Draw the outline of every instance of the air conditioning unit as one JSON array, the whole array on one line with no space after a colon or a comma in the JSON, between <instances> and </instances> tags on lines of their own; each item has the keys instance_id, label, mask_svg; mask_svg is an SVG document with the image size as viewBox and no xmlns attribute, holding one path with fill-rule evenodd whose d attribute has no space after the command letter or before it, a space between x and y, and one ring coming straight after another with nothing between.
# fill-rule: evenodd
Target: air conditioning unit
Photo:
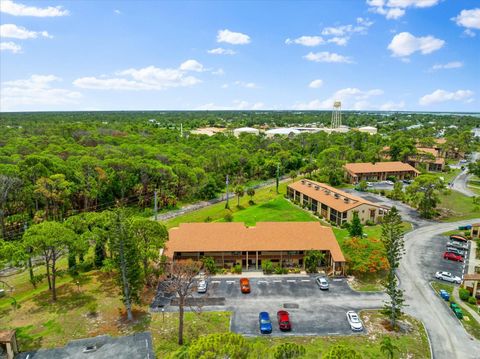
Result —
<instances>
[{"instance_id":1,"label":"air conditioning unit","mask_svg":"<svg viewBox=\"0 0 480 359\"><path fill-rule=\"evenodd\" d=\"M309 182L307 183L308 187L311 187L313 185Z\"/></svg>"},{"instance_id":2,"label":"air conditioning unit","mask_svg":"<svg viewBox=\"0 0 480 359\"><path fill-rule=\"evenodd\" d=\"M344 202L347 203L349 203L349 199L348 198L344 198Z\"/></svg>"},{"instance_id":3,"label":"air conditioning unit","mask_svg":"<svg viewBox=\"0 0 480 359\"><path fill-rule=\"evenodd\" d=\"M340 196L339 195L335 193L334 196L335 199L338 199Z\"/></svg>"},{"instance_id":4,"label":"air conditioning unit","mask_svg":"<svg viewBox=\"0 0 480 359\"><path fill-rule=\"evenodd\" d=\"M301 180L301 183L304 184L305 184L306 181L305 180Z\"/></svg>"},{"instance_id":5,"label":"air conditioning unit","mask_svg":"<svg viewBox=\"0 0 480 359\"><path fill-rule=\"evenodd\" d=\"M315 187L314 185L315 190L317 190L318 191L320 187L316 185Z\"/></svg>"}]
</instances>

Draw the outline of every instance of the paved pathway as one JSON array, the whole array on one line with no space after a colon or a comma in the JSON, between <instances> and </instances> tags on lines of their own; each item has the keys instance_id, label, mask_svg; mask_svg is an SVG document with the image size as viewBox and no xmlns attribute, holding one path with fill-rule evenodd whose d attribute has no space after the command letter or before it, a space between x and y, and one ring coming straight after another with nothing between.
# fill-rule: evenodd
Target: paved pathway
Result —
<instances>
[{"instance_id":1,"label":"paved pathway","mask_svg":"<svg viewBox=\"0 0 480 359\"><path fill-rule=\"evenodd\" d=\"M477 322L480 323L480 317L479 313L465 304L463 302L460 298L459 295L459 287L455 286L453 290L453 296L456 302L460 304L462 308L462 310L464 310L468 311Z\"/></svg>"},{"instance_id":2,"label":"paved pathway","mask_svg":"<svg viewBox=\"0 0 480 359\"><path fill-rule=\"evenodd\" d=\"M467 185L469 177L472 176L468 173L468 169L466 169L460 173L452 182L452 184L451 188L456 191L461 193L469 197L473 197L476 195L473 191L469 189Z\"/></svg>"}]
</instances>

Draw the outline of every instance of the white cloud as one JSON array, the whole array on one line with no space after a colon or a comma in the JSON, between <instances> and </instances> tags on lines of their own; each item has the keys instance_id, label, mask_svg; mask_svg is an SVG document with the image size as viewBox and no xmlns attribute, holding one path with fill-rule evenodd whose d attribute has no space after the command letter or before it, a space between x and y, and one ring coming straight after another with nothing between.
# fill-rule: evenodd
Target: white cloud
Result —
<instances>
[{"instance_id":1,"label":"white cloud","mask_svg":"<svg viewBox=\"0 0 480 359\"><path fill-rule=\"evenodd\" d=\"M249 44L251 40L249 36L245 34L238 32L233 32L227 29L223 29L225 30L219 30L217 34L217 42L222 43L227 43L237 45Z\"/></svg>"},{"instance_id":2,"label":"white cloud","mask_svg":"<svg viewBox=\"0 0 480 359\"><path fill-rule=\"evenodd\" d=\"M234 100L231 105L217 105L214 103L208 103L200 106L195 109L198 110L207 111L230 110L260 110L265 108L265 104L262 102L250 103L246 101L242 100Z\"/></svg>"},{"instance_id":3,"label":"white cloud","mask_svg":"<svg viewBox=\"0 0 480 359\"><path fill-rule=\"evenodd\" d=\"M473 9L467 10L462 10L458 16L452 18L451 20L455 21L457 25L465 28L464 35L471 37L473 37L477 34L471 29L480 29L480 8Z\"/></svg>"},{"instance_id":4,"label":"white cloud","mask_svg":"<svg viewBox=\"0 0 480 359\"><path fill-rule=\"evenodd\" d=\"M319 52L315 53L311 52L304 56L304 58L310 61L317 62L338 63L351 63L353 62L350 58L336 53L332 53L324 51L325 52Z\"/></svg>"},{"instance_id":5,"label":"white cloud","mask_svg":"<svg viewBox=\"0 0 480 359\"><path fill-rule=\"evenodd\" d=\"M122 14L122 12L120 10L116 9L115 8L114 13L118 15Z\"/></svg>"},{"instance_id":6,"label":"white cloud","mask_svg":"<svg viewBox=\"0 0 480 359\"><path fill-rule=\"evenodd\" d=\"M463 63L460 61L454 61L444 64L436 64L432 66L431 70L436 71L434 70L449 69L459 68L463 67Z\"/></svg>"},{"instance_id":7,"label":"white cloud","mask_svg":"<svg viewBox=\"0 0 480 359\"><path fill-rule=\"evenodd\" d=\"M211 72L214 75L219 76L223 76L225 73L225 71L221 68L218 69Z\"/></svg>"},{"instance_id":8,"label":"white cloud","mask_svg":"<svg viewBox=\"0 0 480 359\"><path fill-rule=\"evenodd\" d=\"M392 101L389 101L381 105L379 109L383 111L397 111L402 110L405 106L405 102L403 101L396 103Z\"/></svg>"},{"instance_id":9,"label":"white cloud","mask_svg":"<svg viewBox=\"0 0 480 359\"><path fill-rule=\"evenodd\" d=\"M234 50L221 48L215 48L207 51L209 54L220 55L235 55L236 53Z\"/></svg>"},{"instance_id":10,"label":"white cloud","mask_svg":"<svg viewBox=\"0 0 480 359\"><path fill-rule=\"evenodd\" d=\"M25 39L32 39L37 38L40 36L48 38L53 38L47 31L43 31L39 32L27 30L26 28L12 24L4 24L0 26L0 37L6 38Z\"/></svg>"},{"instance_id":11,"label":"white cloud","mask_svg":"<svg viewBox=\"0 0 480 359\"><path fill-rule=\"evenodd\" d=\"M257 85L255 83L251 82L236 81L233 83L237 86L251 89L256 88L257 88Z\"/></svg>"},{"instance_id":12,"label":"white cloud","mask_svg":"<svg viewBox=\"0 0 480 359\"><path fill-rule=\"evenodd\" d=\"M187 71L201 72L205 71L205 69L202 64L197 61L193 59L188 59L190 60L187 60L180 65L180 70Z\"/></svg>"},{"instance_id":13,"label":"white cloud","mask_svg":"<svg viewBox=\"0 0 480 359\"><path fill-rule=\"evenodd\" d=\"M78 99L82 97L81 93L65 89L52 87L52 83L62 80L54 75L32 75L30 78L21 80L7 81L1 84L2 89L1 103L2 111L21 110L31 106L44 106L77 103Z\"/></svg>"},{"instance_id":14,"label":"white cloud","mask_svg":"<svg viewBox=\"0 0 480 359\"><path fill-rule=\"evenodd\" d=\"M22 48L21 47L21 46L13 42L0 42L0 51L10 51L13 53L21 53Z\"/></svg>"},{"instance_id":15,"label":"white cloud","mask_svg":"<svg viewBox=\"0 0 480 359\"><path fill-rule=\"evenodd\" d=\"M163 69L152 66L138 69L132 68L115 73L116 77L86 77L78 78L73 82L75 86L82 88L105 90L132 90L136 91L143 90L163 90L168 88L181 87L190 87L202 82L198 78L188 75L186 70L180 68L176 69L167 68Z\"/></svg>"},{"instance_id":16,"label":"white cloud","mask_svg":"<svg viewBox=\"0 0 480 359\"><path fill-rule=\"evenodd\" d=\"M369 11L379 14L384 15L388 19L397 19L405 15L406 11L405 9L410 7L417 8L425 8L434 6L438 4L441 0L367 0L366 2L369 7L370 5Z\"/></svg>"},{"instance_id":17,"label":"white cloud","mask_svg":"<svg viewBox=\"0 0 480 359\"><path fill-rule=\"evenodd\" d=\"M324 39L320 36L302 36L295 39L286 39L285 43L288 44L297 44L309 47L312 47L317 46L323 43L324 43Z\"/></svg>"},{"instance_id":18,"label":"white cloud","mask_svg":"<svg viewBox=\"0 0 480 359\"><path fill-rule=\"evenodd\" d=\"M27 6L22 4L16 3L10 0L1 0L0 12L6 13L10 15L17 16L22 16L45 17L52 17L65 16L69 15L69 11L62 8L62 6L57 6L55 7L51 6L44 8L40 8L32 6Z\"/></svg>"},{"instance_id":19,"label":"white cloud","mask_svg":"<svg viewBox=\"0 0 480 359\"><path fill-rule=\"evenodd\" d=\"M394 36L391 42L388 46L388 49L392 51L392 55L396 57L403 57L408 56L418 51L425 55L425 54L429 54L442 48L445 43L445 41L434 37L430 35L423 37L416 37L408 32L403 32Z\"/></svg>"},{"instance_id":20,"label":"white cloud","mask_svg":"<svg viewBox=\"0 0 480 359\"><path fill-rule=\"evenodd\" d=\"M312 88L320 88L323 84L323 80L319 79L315 79L317 80L314 80L309 83L309 87Z\"/></svg>"},{"instance_id":21,"label":"white cloud","mask_svg":"<svg viewBox=\"0 0 480 359\"><path fill-rule=\"evenodd\" d=\"M328 43L334 43L340 46L345 46L347 43L349 38L347 37L334 37L327 40Z\"/></svg>"},{"instance_id":22,"label":"white cloud","mask_svg":"<svg viewBox=\"0 0 480 359\"><path fill-rule=\"evenodd\" d=\"M332 109L334 102L338 100L342 102L342 108L353 109L358 110L375 108L367 101L373 97L379 96L383 94L383 90L379 89L375 89L363 91L357 88L345 88L337 91L331 96L324 100L315 99L305 103L296 103L293 107L293 109L300 110L309 110Z\"/></svg>"},{"instance_id":23,"label":"white cloud","mask_svg":"<svg viewBox=\"0 0 480 359\"><path fill-rule=\"evenodd\" d=\"M419 105L430 105L436 103L450 101L467 101L471 100L474 94L472 90L459 90L452 92L445 91L445 90L438 89L433 92L429 94L425 95L419 99Z\"/></svg>"}]
</instances>

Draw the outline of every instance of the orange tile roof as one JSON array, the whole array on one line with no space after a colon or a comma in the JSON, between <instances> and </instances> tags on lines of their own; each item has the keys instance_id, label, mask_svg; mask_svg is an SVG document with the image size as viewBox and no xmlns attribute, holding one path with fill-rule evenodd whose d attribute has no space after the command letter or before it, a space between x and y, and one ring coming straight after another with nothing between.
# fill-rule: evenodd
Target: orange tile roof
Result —
<instances>
[{"instance_id":1,"label":"orange tile roof","mask_svg":"<svg viewBox=\"0 0 480 359\"><path fill-rule=\"evenodd\" d=\"M310 180L301 180L287 186L302 193L309 197L334 209L341 212L347 211L363 204L376 207L383 207L351 194L325 184ZM348 203L343 199L348 199ZM334 197L336 193L338 197ZM315 189L317 185L318 189Z\"/></svg>"},{"instance_id":2,"label":"orange tile roof","mask_svg":"<svg viewBox=\"0 0 480 359\"><path fill-rule=\"evenodd\" d=\"M419 173L416 169L409 164L397 161L392 162L387 162L365 163L347 163L344 167L347 171L353 174L364 173L387 172L411 171Z\"/></svg>"},{"instance_id":3,"label":"orange tile roof","mask_svg":"<svg viewBox=\"0 0 480 359\"><path fill-rule=\"evenodd\" d=\"M440 156L439 155L438 151L434 148L421 147L417 147L417 152L422 153L427 153L432 155L436 157Z\"/></svg>"},{"instance_id":4,"label":"orange tile roof","mask_svg":"<svg viewBox=\"0 0 480 359\"><path fill-rule=\"evenodd\" d=\"M435 139L435 141L436 143L442 145L440 144L444 144L446 143L446 139L444 138L437 138L439 139Z\"/></svg>"},{"instance_id":5,"label":"orange tile roof","mask_svg":"<svg viewBox=\"0 0 480 359\"><path fill-rule=\"evenodd\" d=\"M246 227L244 223L231 223L183 223L178 227L169 229L169 238L164 253L167 257L172 257L174 252L211 252L234 251L294 251L317 250L329 250L334 261L344 263L345 259L331 228L323 226L318 222L258 222L254 227Z\"/></svg>"}]
</instances>

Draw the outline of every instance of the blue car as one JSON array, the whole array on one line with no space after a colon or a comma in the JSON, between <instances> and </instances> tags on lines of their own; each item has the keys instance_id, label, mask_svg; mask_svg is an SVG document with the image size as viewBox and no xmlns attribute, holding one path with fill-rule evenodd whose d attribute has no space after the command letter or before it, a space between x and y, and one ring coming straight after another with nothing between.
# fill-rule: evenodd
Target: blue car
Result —
<instances>
[{"instance_id":1,"label":"blue car","mask_svg":"<svg viewBox=\"0 0 480 359\"><path fill-rule=\"evenodd\" d=\"M272 326L270 318L268 312L260 312L259 315L259 322L260 330L261 334L268 334L272 333Z\"/></svg>"}]
</instances>

